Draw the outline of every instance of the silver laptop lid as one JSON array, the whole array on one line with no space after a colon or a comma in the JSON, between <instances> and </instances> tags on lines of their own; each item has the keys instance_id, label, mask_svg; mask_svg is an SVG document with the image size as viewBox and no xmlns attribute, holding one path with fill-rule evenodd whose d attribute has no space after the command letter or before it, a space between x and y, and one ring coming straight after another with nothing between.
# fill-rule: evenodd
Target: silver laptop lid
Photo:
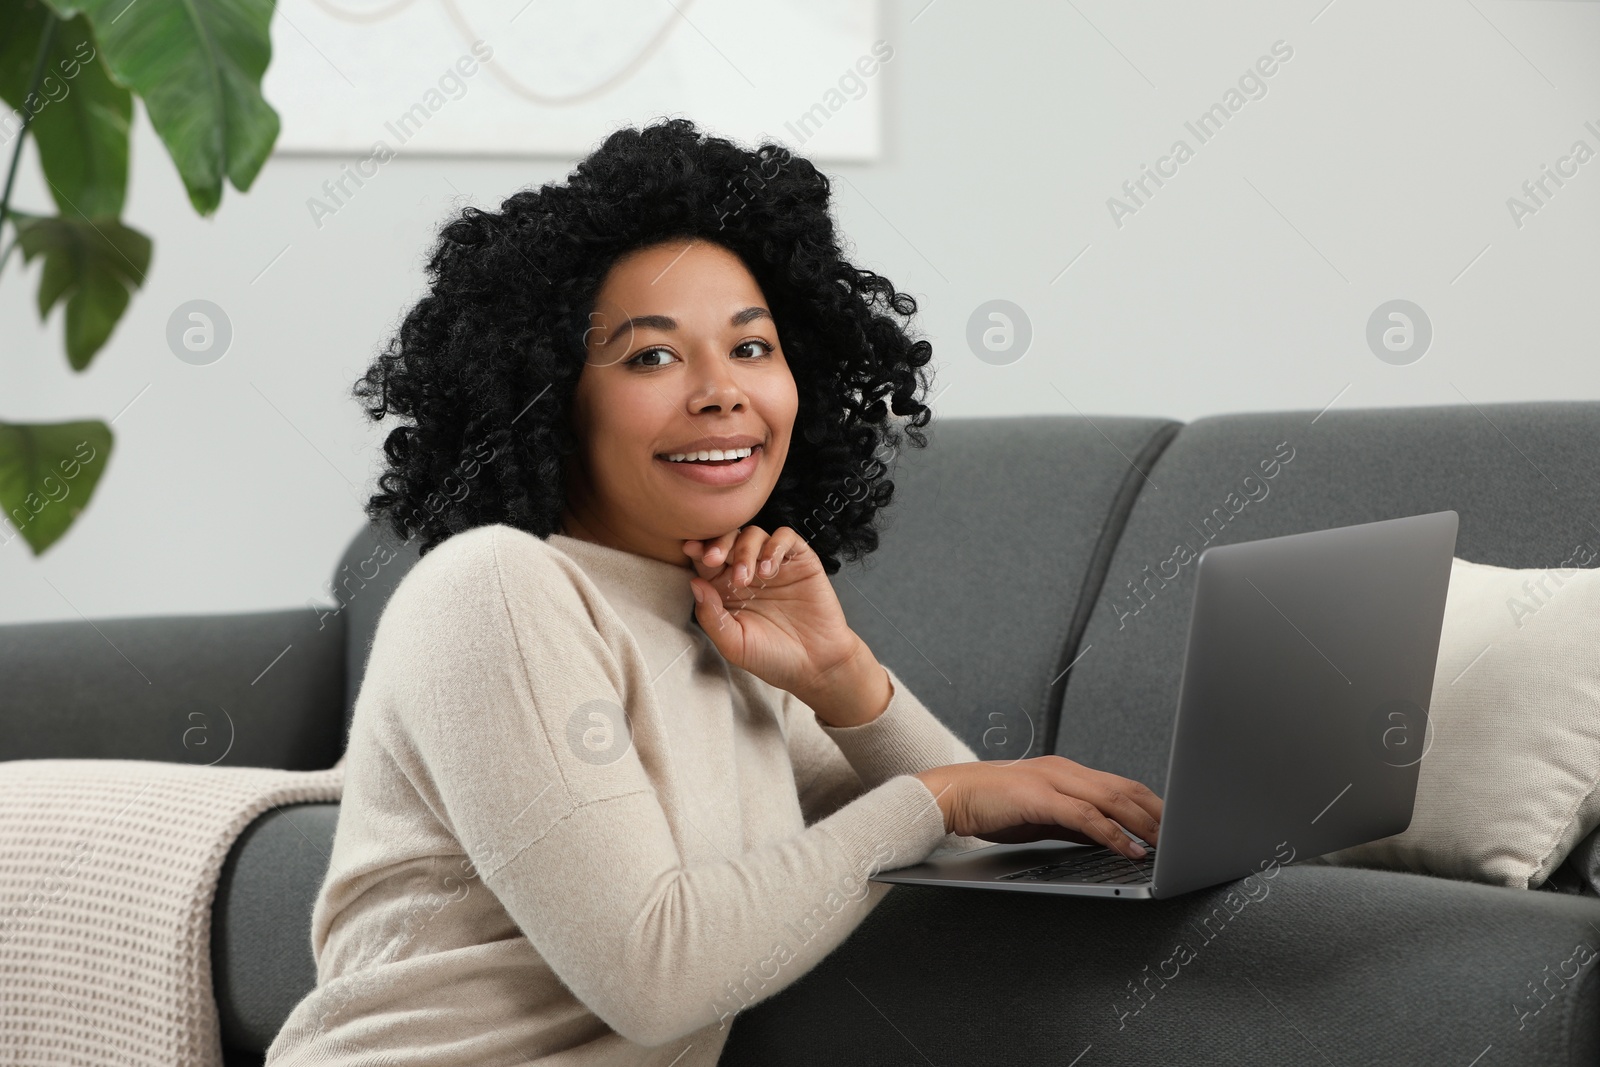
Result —
<instances>
[{"instance_id":1,"label":"silver laptop lid","mask_svg":"<svg viewBox=\"0 0 1600 1067\"><path fill-rule=\"evenodd\" d=\"M1420 763L1430 739L1427 722L1458 521L1456 511L1440 512L1209 548L1200 552L1165 792L1165 812L1153 880L1155 897L1169 897L1286 863L1399 833L1410 823Z\"/></svg>"}]
</instances>

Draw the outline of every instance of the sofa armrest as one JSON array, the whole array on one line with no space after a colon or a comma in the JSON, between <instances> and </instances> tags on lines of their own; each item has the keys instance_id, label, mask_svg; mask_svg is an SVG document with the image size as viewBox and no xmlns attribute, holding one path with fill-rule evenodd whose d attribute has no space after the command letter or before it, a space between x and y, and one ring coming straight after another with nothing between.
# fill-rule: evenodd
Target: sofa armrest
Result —
<instances>
[{"instance_id":1,"label":"sofa armrest","mask_svg":"<svg viewBox=\"0 0 1600 1067\"><path fill-rule=\"evenodd\" d=\"M328 868L340 807L339 803L309 803L282 807L264 813L240 834L222 869L212 914L212 962L223 1044L230 1052L264 1054L295 1005L315 987L317 978L310 937L313 906Z\"/></svg>"},{"instance_id":2,"label":"sofa armrest","mask_svg":"<svg viewBox=\"0 0 1600 1067\"><path fill-rule=\"evenodd\" d=\"M345 622L341 615L304 608L269 612L58 621L0 624L0 759L138 759L201 765L250 766L297 770L326 769L338 760L344 749Z\"/></svg>"},{"instance_id":3,"label":"sofa armrest","mask_svg":"<svg viewBox=\"0 0 1600 1067\"><path fill-rule=\"evenodd\" d=\"M1487 1062L1568 1067L1600 1061L1599 900L1565 894L1532 892L1390 871L1290 865L1246 898L1247 882L1231 883L1168 900L1130 901L896 885L845 943L798 982L738 1015L720 1063L772 1066L819 1063L1073 1063L1092 1064L1470 1063L1492 1046Z\"/></svg>"}]
</instances>

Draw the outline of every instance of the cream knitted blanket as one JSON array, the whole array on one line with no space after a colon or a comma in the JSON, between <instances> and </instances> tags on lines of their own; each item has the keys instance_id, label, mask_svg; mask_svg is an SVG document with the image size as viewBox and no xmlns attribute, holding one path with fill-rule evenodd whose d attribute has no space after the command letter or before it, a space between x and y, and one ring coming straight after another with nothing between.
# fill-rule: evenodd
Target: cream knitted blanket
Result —
<instances>
[{"instance_id":1,"label":"cream knitted blanket","mask_svg":"<svg viewBox=\"0 0 1600 1067\"><path fill-rule=\"evenodd\" d=\"M210 946L211 910L221 868L237 836L262 812L279 805L340 799L344 761L325 771L303 772L261 768L200 766L141 760L45 759L0 761L0 1062L7 1064L96 1064L220 1067L222 1058L218 1011L213 991Z\"/></svg>"}]
</instances>

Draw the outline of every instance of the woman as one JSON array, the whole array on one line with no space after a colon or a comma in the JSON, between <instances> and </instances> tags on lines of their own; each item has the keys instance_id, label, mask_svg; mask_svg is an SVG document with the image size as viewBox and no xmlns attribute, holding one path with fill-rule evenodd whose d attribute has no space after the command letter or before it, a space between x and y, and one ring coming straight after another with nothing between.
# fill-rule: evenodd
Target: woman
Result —
<instances>
[{"instance_id":1,"label":"woman","mask_svg":"<svg viewBox=\"0 0 1600 1067\"><path fill-rule=\"evenodd\" d=\"M312 923L319 984L294 1010L266 1056L271 1064L715 1064L736 1012L790 984L840 943L890 889L868 875L921 860L938 848L1056 837L1142 854L1118 823L1155 842L1162 802L1141 785L1055 757L983 763L879 662L848 625L827 576L878 546L874 518L893 492L877 453L900 442L890 405L920 447L931 346L894 321L916 311L912 298L841 258L828 212L828 179L773 144L750 152L675 120L616 132L561 185L512 195L497 213L468 208L444 228L429 265L431 287L357 386L375 420L392 412L413 420L387 437L388 467L367 510L420 542L422 555L382 614L353 716L339 829Z\"/></svg>"}]
</instances>

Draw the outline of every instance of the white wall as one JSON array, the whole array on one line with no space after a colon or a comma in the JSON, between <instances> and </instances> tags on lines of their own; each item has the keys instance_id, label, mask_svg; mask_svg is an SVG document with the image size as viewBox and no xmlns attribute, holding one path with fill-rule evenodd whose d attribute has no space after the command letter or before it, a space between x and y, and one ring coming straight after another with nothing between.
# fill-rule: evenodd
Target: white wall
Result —
<instances>
[{"instance_id":1,"label":"white wall","mask_svg":"<svg viewBox=\"0 0 1600 1067\"><path fill-rule=\"evenodd\" d=\"M826 164L838 181L837 214L860 260L917 296L939 365L939 418L1043 412L1180 417L1257 410L1600 397L1593 312L1600 283L1600 158L1593 159L1518 227L1506 201L1580 139L1600 153L1600 41L1600 3L1521 0L1327 0L1143 4L886 0L881 33L896 53L868 91L884 94L886 155L878 164ZM140 116L126 220L156 238L154 266L109 345L82 376L66 367L58 318L39 327L33 307L37 268L0 275L0 419L29 422L115 416L116 450L91 505L62 540L36 560L19 536L0 550L0 621L282 608L329 601L326 585L375 475L381 430L367 427L348 388L420 289L422 260L440 218L465 202L491 206L516 189L565 176L574 160L397 158L318 230L305 203L339 168L338 158L272 158L248 195L229 190L213 220L193 215L167 156ZM206 368L176 360L163 339L170 312L195 297L222 305L235 329L229 354ZM1409 366L1380 362L1364 339L1369 314L1394 297L1416 301L1433 322L1432 348ZM973 309L996 297L1020 305L1033 325L1030 351L1004 366L977 358L965 339ZM1280 39L1294 52L1213 139L1202 145L1185 128ZM1197 150L1135 213L1114 224L1106 201L1183 137ZM47 206L31 155L24 163L17 206Z\"/></svg>"}]
</instances>

